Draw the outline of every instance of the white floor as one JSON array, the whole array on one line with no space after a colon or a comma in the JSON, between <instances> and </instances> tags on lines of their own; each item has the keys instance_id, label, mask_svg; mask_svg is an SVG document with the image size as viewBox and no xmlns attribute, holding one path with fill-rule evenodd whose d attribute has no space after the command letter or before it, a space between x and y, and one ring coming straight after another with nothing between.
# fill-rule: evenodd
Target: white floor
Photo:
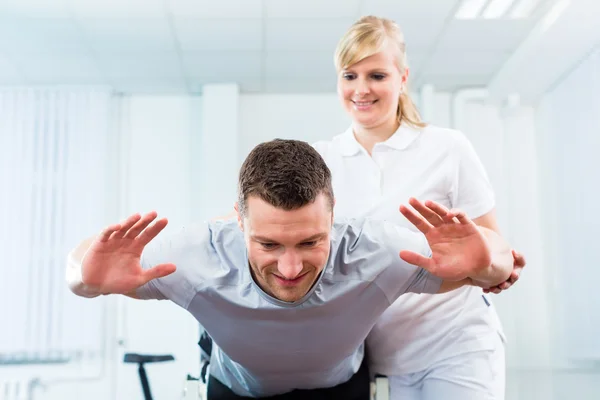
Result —
<instances>
[{"instance_id":1,"label":"white floor","mask_svg":"<svg viewBox=\"0 0 600 400\"><path fill-rule=\"evenodd\" d=\"M505 400L600 400L600 371L588 372L540 371L517 371L513 370L507 372L507 388ZM197 386L197 382L190 385L186 395L182 396L186 400L201 400L205 398L205 389L204 385Z\"/></svg>"},{"instance_id":2,"label":"white floor","mask_svg":"<svg viewBox=\"0 0 600 400\"><path fill-rule=\"evenodd\" d=\"M507 374L507 383L506 400L600 400L600 370L596 371L569 372L563 371L522 371L510 370Z\"/></svg>"},{"instance_id":3,"label":"white floor","mask_svg":"<svg viewBox=\"0 0 600 400\"><path fill-rule=\"evenodd\" d=\"M600 370L592 371L563 371L509 370L507 374L507 387L505 400L600 400ZM87 393L85 383L81 386L69 387L69 385L62 385L44 390L39 389L35 391L34 400L49 400L79 398L89 398L89 396L79 396L83 393ZM28 383L23 381L20 390L4 385L0 375L0 400L28 400L33 398L26 394ZM194 396L193 385L190 385L188 392L177 399L198 399L197 392L199 388L195 388L196 396ZM61 396L55 389L62 389L65 394ZM141 399L141 389L139 395Z\"/></svg>"}]
</instances>

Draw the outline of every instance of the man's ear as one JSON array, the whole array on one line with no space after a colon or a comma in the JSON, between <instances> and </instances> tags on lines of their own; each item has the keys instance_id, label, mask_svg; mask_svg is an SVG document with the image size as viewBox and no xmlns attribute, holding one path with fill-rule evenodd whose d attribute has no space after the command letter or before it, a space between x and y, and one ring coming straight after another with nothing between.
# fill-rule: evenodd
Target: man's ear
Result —
<instances>
[{"instance_id":1,"label":"man's ear","mask_svg":"<svg viewBox=\"0 0 600 400\"><path fill-rule=\"evenodd\" d=\"M242 232L244 231L243 226L243 218L241 215L238 202L235 202L234 207L237 217L237 219L238 225Z\"/></svg>"},{"instance_id":2,"label":"man's ear","mask_svg":"<svg viewBox=\"0 0 600 400\"><path fill-rule=\"evenodd\" d=\"M331 214L332 214L331 218L331 222L333 226L334 218L334 210L336 202L335 196L333 199L333 206Z\"/></svg>"}]
</instances>

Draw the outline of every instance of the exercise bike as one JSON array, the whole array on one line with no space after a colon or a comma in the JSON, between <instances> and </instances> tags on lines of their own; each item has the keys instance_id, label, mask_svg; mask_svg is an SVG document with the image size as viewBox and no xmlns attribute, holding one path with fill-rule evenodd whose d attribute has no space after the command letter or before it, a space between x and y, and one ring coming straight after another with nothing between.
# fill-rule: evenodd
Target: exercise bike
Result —
<instances>
[{"instance_id":1,"label":"exercise bike","mask_svg":"<svg viewBox=\"0 0 600 400\"><path fill-rule=\"evenodd\" d=\"M123 358L124 363L138 364L138 373L142 389L144 396L144 400L153 400L149 382L145 368L145 364L161 362L173 361L174 357L171 355L148 355L133 353L126 353ZM183 388L181 400L204 400L204 386L200 382L200 378L195 378L188 374Z\"/></svg>"},{"instance_id":2,"label":"exercise bike","mask_svg":"<svg viewBox=\"0 0 600 400\"><path fill-rule=\"evenodd\" d=\"M145 400L153 400L149 383L147 375L145 368L145 364L152 363L172 361L175 359L172 355L145 355L134 353L126 353L123 358L124 363L131 363L138 364L138 373L141 385Z\"/></svg>"}]
</instances>

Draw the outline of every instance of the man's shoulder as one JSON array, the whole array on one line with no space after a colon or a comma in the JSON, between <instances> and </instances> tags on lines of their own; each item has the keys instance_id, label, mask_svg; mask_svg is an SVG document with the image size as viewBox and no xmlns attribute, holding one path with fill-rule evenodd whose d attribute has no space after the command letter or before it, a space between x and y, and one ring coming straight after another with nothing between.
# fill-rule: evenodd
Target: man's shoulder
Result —
<instances>
[{"instance_id":1,"label":"man's shoulder","mask_svg":"<svg viewBox=\"0 0 600 400\"><path fill-rule=\"evenodd\" d=\"M207 223L208 232L210 233L209 239L212 245L218 248L225 246L233 248L240 248L242 251L245 247L245 244L242 232L238 224L237 219L233 218L229 218L231 219L211 221Z\"/></svg>"},{"instance_id":2,"label":"man's shoulder","mask_svg":"<svg viewBox=\"0 0 600 400\"><path fill-rule=\"evenodd\" d=\"M247 251L243 233L239 227L236 219L232 218L227 220L212 221L208 223L208 230L210 235L209 240L210 250L212 254L212 259L218 262L221 268L224 268L229 271L233 271L243 269L247 266Z\"/></svg>"},{"instance_id":3,"label":"man's shoulder","mask_svg":"<svg viewBox=\"0 0 600 400\"><path fill-rule=\"evenodd\" d=\"M332 262L337 265L346 265L352 260L358 259L359 261L364 256L380 251L387 248L387 243L385 231L388 229L395 229L391 224L386 221L374 219L369 217L361 217L357 218L347 218L337 219L334 223L332 231L332 253L335 257Z\"/></svg>"},{"instance_id":4,"label":"man's shoulder","mask_svg":"<svg viewBox=\"0 0 600 400\"><path fill-rule=\"evenodd\" d=\"M363 283L375 283L384 271L396 263L399 257L394 244L398 243L395 226L389 222L370 218L362 217L360 218L349 218L335 220L332 232L332 241L329 272L326 276L331 283L338 284L345 281L351 287Z\"/></svg>"},{"instance_id":5,"label":"man's shoulder","mask_svg":"<svg viewBox=\"0 0 600 400\"><path fill-rule=\"evenodd\" d=\"M344 237L348 238L367 234L384 234L391 231L397 232L399 235L405 234L409 236L414 234L410 230L384 218L380 218L371 216L362 216L360 217L354 217L336 218L334 222L333 231L334 238L340 239Z\"/></svg>"},{"instance_id":6,"label":"man's shoulder","mask_svg":"<svg viewBox=\"0 0 600 400\"><path fill-rule=\"evenodd\" d=\"M383 252L393 249L413 249L417 247L422 247L426 242L423 235L385 219L370 217L367 216L358 218L345 218L335 220L332 232L332 249L340 256L350 253L369 255L378 251Z\"/></svg>"},{"instance_id":7,"label":"man's shoulder","mask_svg":"<svg viewBox=\"0 0 600 400\"><path fill-rule=\"evenodd\" d=\"M202 270L207 273L213 269L222 269L226 263L228 269L239 267L240 259L245 258L245 246L242 234L235 220L198 222L187 224L175 232L166 235L148 249L146 257L158 256L162 259L168 259L186 269L188 265L195 266L202 265Z\"/></svg>"}]
</instances>

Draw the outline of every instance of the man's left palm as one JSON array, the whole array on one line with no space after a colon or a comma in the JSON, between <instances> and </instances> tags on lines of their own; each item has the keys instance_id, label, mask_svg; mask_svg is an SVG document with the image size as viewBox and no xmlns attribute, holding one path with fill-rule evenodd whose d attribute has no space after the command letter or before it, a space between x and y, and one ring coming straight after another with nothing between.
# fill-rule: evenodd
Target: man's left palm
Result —
<instances>
[{"instance_id":1,"label":"man's left palm","mask_svg":"<svg viewBox=\"0 0 600 400\"><path fill-rule=\"evenodd\" d=\"M412 197L408 202L419 214L404 206L399 207L402 214L425 235L433 254L428 258L413 252L403 250L400 254L401 258L410 263L424 268L434 275L449 281L459 281L469 277L473 272L490 265L491 261L490 250L486 238L472 221L462 212L455 210L450 211L441 205L432 201L428 201L424 204Z\"/></svg>"}]
</instances>

